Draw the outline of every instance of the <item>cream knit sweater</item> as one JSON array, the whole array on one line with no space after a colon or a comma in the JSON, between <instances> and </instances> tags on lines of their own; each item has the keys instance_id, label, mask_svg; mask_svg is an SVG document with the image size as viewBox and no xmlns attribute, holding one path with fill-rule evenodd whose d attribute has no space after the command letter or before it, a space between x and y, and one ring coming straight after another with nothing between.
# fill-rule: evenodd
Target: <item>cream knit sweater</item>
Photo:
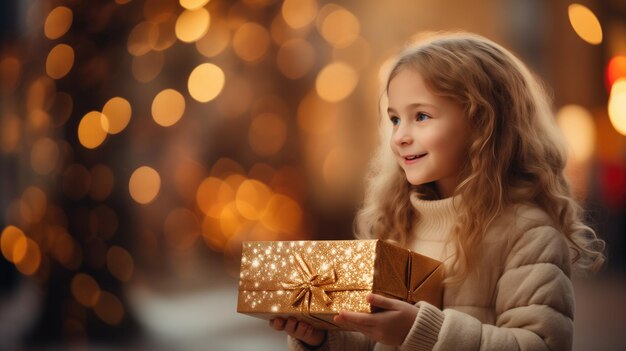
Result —
<instances>
[{"instance_id":1,"label":"cream knit sweater","mask_svg":"<svg viewBox=\"0 0 626 351\"><path fill-rule=\"evenodd\" d=\"M570 278L570 263L568 246L562 234L556 230L547 214L538 208L520 204L510 208L492 223L486 235L484 243L485 254L480 260L478 270L481 275L472 275L459 286L446 288L444 292L443 311L425 302L418 302L419 311L412 328L401 346L395 347L375 343L360 333L331 331L319 350L372 350L376 351L413 350L572 350L574 302L573 290ZM410 250L444 261L454 252L445 243L457 217L452 202L459 198L430 201L421 200L415 194L411 198L412 203L421 215ZM294 350L308 350L298 341L289 337L289 349Z\"/></svg>"}]
</instances>

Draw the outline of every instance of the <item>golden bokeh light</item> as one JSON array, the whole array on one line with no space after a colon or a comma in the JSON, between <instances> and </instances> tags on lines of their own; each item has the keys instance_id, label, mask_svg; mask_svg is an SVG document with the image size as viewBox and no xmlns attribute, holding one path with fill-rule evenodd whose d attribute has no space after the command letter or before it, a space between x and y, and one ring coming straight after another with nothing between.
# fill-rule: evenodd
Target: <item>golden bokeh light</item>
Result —
<instances>
[{"instance_id":1,"label":"golden bokeh light","mask_svg":"<svg viewBox=\"0 0 626 351\"><path fill-rule=\"evenodd\" d=\"M66 168L63 174L62 188L65 195L75 200L80 200L88 193L91 183L91 174L82 164L72 164Z\"/></svg>"},{"instance_id":2,"label":"golden bokeh light","mask_svg":"<svg viewBox=\"0 0 626 351\"><path fill-rule=\"evenodd\" d=\"M315 50L309 42L303 39L298 38L286 42L279 48L276 59L279 70L288 78L295 79L302 77L308 73L312 68L315 62Z\"/></svg>"},{"instance_id":3,"label":"golden bokeh light","mask_svg":"<svg viewBox=\"0 0 626 351\"><path fill-rule=\"evenodd\" d=\"M207 177L200 184L196 193L196 202L201 211L207 216L217 219L219 218L222 210L226 205L234 200L235 196L235 192L233 188L221 179L216 177Z\"/></svg>"},{"instance_id":4,"label":"golden bokeh light","mask_svg":"<svg viewBox=\"0 0 626 351\"><path fill-rule=\"evenodd\" d=\"M44 26L44 33L47 38L52 40L57 39L64 35L70 28L73 20L73 14L72 10L64 6L60 6L53 9L48 15L45 21Z\"/></svg>"},{"instance_id":5,"label":"golden bokeh light","mask_svg":"<svg viewBox=\"0 0 626 351\"><path fill-rule=\"evenodd\" d=\"M60 79L67 75L73 66L74 62L74 50L69 45L65 44L59 44L52 48L47 57L46 62L46 72L48 76L54 79Z\"/></svg>"},{"instance_id":6,"label":"golden bokeh light","mask_svg":"<svg viewBox=\"0 0 626 351\"><path fill-rule=\"evenodd\" d=\"M325 16L321 23L320 32L325 40L333 46L337 48L345 48L352 44L358 37L360 29L360 23L356 16L349 11L343 8L341 8L333 11Z\"/></svg>"},{"instance_id":7,"label":"golden bokeh light","mask_svg":"<svg viewBox=\"0 0 626 351\"><path fill-rule=\"evenodd\" d=\"M117 134L124 130L128 124L131 118L132 110L130 103L125 99L121 97L114 97L107 101L103 108L102 113L107 120L108 124L108 134Z\"/></svg>"},{"instance_id":8,"label":"golden bokeh light","mask_svg":"<svg viewBox=\"0 0 626 351\"><path fill-rule=\"evenodd\" d=\"M188 209L184 208L178 208L168 214L164 222L164 230L163 232L167 243L173 248L177 250L182 250L189 249L196 241L201 234L201 229L200 224L195 214Z\"/></svg>"},{"instance_id":9,"label":"golden bokeh light","mask_svg":"<svg viewBox=\"0 0 626 351\"><path fill-rule=\"evenodd\" d=\"M55 81L46 75L43 75L31 83L28 89L26 99L26 105L27 113L38 109L43 111L47 110L56 94L56 86Z\"/></svg>"},{"instance_id":10,"label":"golden bokeh light","mask_svg":"<svg viewBox=\"0 0 626 351\"><path fill-rule=\"evenodd\" d=\"M614 82L621 78L626 78L626 56L615 56L608 62L606 72L608 82L609 86L613 86Z\"/></svg>"},{"instance_id":11,"label":"golden bokeh light","mask_svg":"<svg viewBox=\"0 0 626 351\"><path fill-rule=\"evenodd\" d=\"M127 49L130 54L134 56L141 56L147 54L156 45L159 38L159 28L154 22L145 21L137 24L130 33L127 42Z\"/></svg>"},{"instance_id":12,"label":"golden bokeh light","mask_svg":"<svg viewBox=\"0 0 626 351\"><path fill-rule=\"evenodd\" d=\"M22 126L22 122L20 118L12 114L5 114L0 120L0 143L1 151L6 154L12 153L16 153L18 150L18 145L20 141Z\"/></svg>"},{"instance_id":13,"label":"golden bokeh light","mask_svg":"<svg viewBox=\"0 0 626 351\"><path fill-rule=\"evenodd\" d=\"M133 275L134 271L134 262L132 257L128 251L121 247L117 246L111 246L108 251L106 261L107 267L110 272L114 277L123 282L129 282Z\"/></svg>"},{"instance_id":14,"label":"golden bokeh light","mask_svg":"<svg viewBox=\"0 0 626 351\"><path fill-rule=\"evenodd\" d=\"M211 63L205 63L196 67L191 73L188 80L188 89L191 96L196 100L200 102L208 102L216 98L223 89L225 81L225 75L221 68Z\"/></svg>"},{"instance_id":15,"label":"golden bokeh light","mask_svg":"<svg viewBox=\"0 0 626 351\"><path fill-rule=\"evenodd\" d=\"M208 0L179 0L181 6L186 9L190 10L194 10L204 6L205 5L210 1Z\"/></svg>"},{"instance_id":16,"label":"golden bokeh light","mask_svg":"<svg viewBox=\"0 0 626 351\"><path fill-rule=\"evenodd\" d=\"M47 210L48 202L47 197L43 190L35 186L30 186L26 189L25 189L22 195L22 203L28 206L30 210L31 217L32 223L37 223L41 222L45 215Z\"/></svg>"},{"instance_id":17,"label":"golden bokeh light","mask_svg":"<svg viewBox=\"0 0 626 351\"><path fill-rule=\"evenodd\" d=\"M104 322L111 325L117 325L123 320L124 314L124 309L123 305L119 299L114 295L106 291L102 291L99 293L99 297L94 307L94 311L99 318Z\"/></svg>"},{"instance_id":18,"label":"golden bokeh light","mask_svg":"<svg viewBox=\"0 0 626 351\"><path fill-rule=\"evenodd\" d=\"M91 183L89 191L89 196L93 199L97 201L104 201L111 193L113 189L114 185L114 175L111 169L105 165L101 164L98 164L91 168Z\"/></svg>"},{"instance_id":19,"label":"golden bokeh light","mask_svg":"<svg viewBox=\"0 0 626 351\"><path fill-rule=\"evenodd\" d=\"M293 28L296 29L304 27L310 24L315 18L318 12L318 8L317 1L313 0L285 0L282 5L281 12L286 23Z\"/></svg>"},{"instance_id":20,"label":"golden bokeh light","mask_svg":"<svg viewBox=\"0 0 626 351\"><path fill-rule=\"evenodd\" d=\"M141 56L134 56L132 62L132 73L135 79L140 82L145 83L149 82L155 79L161 72L163 68L164 64L164 56L162 52L158 51L153 51Z\"/></svg>"},{"instance_id":21,"label":"golden bokeh light","mask_svg":"<svg viewBox=\"0 0 626 351\"><path fill-rule=\"evenodd\" d=\"M233 48L236 54L242 59L249 62L256 62L261 60L267 53L270 46L270 36L266 28L259 24L252 22L248 22L238 28L233 37Z\"/></svg>"},{"instance_id":22,"label":"golden bokeh light","mask_svg":"<svg viewBox=\"0 0 626 351\"><path fill-rule=\"evenodd\" d=\"M225 178L232 174L240 174L240 175L245 173L241 165L235 161L229 158L222 157L215 162L212 167L210 173L211 176Z\"/></svg>"},{"instance_id":23,"label":"golden bokeh light","mask_svg":"<svg viewBox=\"0 0 626 351\"><path fill-rule=\"evenodd\" d=\"M153 201L160 191L161 180L158 172L152 168L147 166L143 166L136 169L131 176L129 182L129 192L134 201L141 204L147 204Z\"/></svg>"},{"instance_id":24,"label":"golden bokeh light","mask_svg":"<svg viewBox=\"0 0 626 351\"><path fill-rule=\"evenodd\" d=\"M185 100L182 94L173 89L165 89L157 94L153 100L151 110L154 121L158 124L164 127L168 127L177 123L183 115L185 111Z\"/></svg>"},{"instance_id":25,"label":"golden bokeh light","mask_svg":"<svg viewBox=\"0 0 626 351\"><path fill-rule=\"evenodd\" d=\"M568 7L568 14L570 22L574 30L580 38L592 45L597 45L601 43L603 38L602 28L598 19L594 13L588 8L580 4L570 4Z\"/></svg>"},{"instance_id":26,"label":"golden bokeh light","mask_svg":"<svg viewBox=\"0 0 626 351\"><path fill-rule=\"evenodd\" d=\"M312 26L307 26L296 29L293 28L286 23L283 16L280 13L275 16L270 25L269 29L271 38L277 45L281 45L290 40L297 38L307 38L310 33L312 29Z\"/></svg>"},{"instance_id":27,"label":"golden bokeh light","mask_svg":"<svg viewBox=\"0 0 626 351\"><path fill-rule=\"evenodd\" d=\"M344 48L334 48L333 53L333 59L336 61L342 61L348 63L352 66L358 70L365 68L370 62L371 50L369 43L364 39L362 37L358 37L352 44Z\"/></svg>"},{"instance_id":28,"label":"golden bokeh light","mask_svg":"<svg viewBox=\"0 0 626 351\"><path fill-rule=\"evenodd\" d=\"M21 73L21 68L22 64L18 58L9 56L0 59L0 94L4 95L12 92L15 88L19 80Z\"/></svg>"},{"instance_id":29,"label":"golden bokeh light","mask_svg":"<svg viewBox=\"0 0 626 351\"><path fill-rule=\"evenodd\" d=\"M613 84L608 104L608 112L611 123L615 129L621 134L626 136L626 78L620 78Z\"/></svg>"},{"instance_id":30,"label":"golden bokeh light","mask_svg":"<svg viewBox=\"0 0 626 351\"><path fill-rule=\"evenodd\" d=\"M581 106L577 105L566 105L559 109L556 116L558 124L566 139L569 148L572 153L575 162L583 162L588 160L592 155L594 151L594 146L596 142L596 130L593 118L590 112Z\"/></svg>"},{"instance_id":31,"label":"golden bokeh light","mask_svg":"<svg viewBox=\"0 0 626 351\"><path fill-rule=\"evenodd\" d=\"M211 58L216 56L223 52L230 42L230 32L227 23L218 19L212 20L208 32L201 38L195 42L196 48L199 53L206 57Z\"/></svg>"},{"instance_id":32,"label":"golden bokeh light","mask_svg":"<svg viewBox=\"0 0 626 351\"><path fill-rule=\"evenodd\" d=\"M298 123L300 128L307 133L312 134L323 134L328 132L337 125L337 121L339 117L339 111L336 105L328 102L320 98L314 91L305 96L302 100L298 108Z\"/></svg>"},{"instance_id":33,"label":"golden bokeh light","mask_svg":"<svg viewBox=\"0 0 626 351\"><path fill-rule=\"evenodd\" d=\"M30 160L32 169L38 174L43 175L50 174L57 167L60 155L60 151L56 143L51 138L41 138L34 143L31 150Z\"/></svg>"},{"instance_id":34,"label":"golden bokeh light","mask_svg":"<svg viewBox=\"0 0 626 351\"><path fill-rule=\"evenodd\" d=\"M27 275L32 275L36 273L40 266L41 262L41 251L38 244L33 240L27 237L26 244L23 254L20 258L15 260L15 266L22 274Z\"/></svg>"},{"instance_id":35,"label":"golden bokeh light","mask_svg":"<svg viewBox=\"0 0 626 351\"><path fill-rule=\"evenodd\" d=\"M70 285L70 289L73 296L77 302L86 307L93 307L97 304L101 294L100 287L96 280L92 277L84 273L77 273L72 279Z\"/></svg>"},{"instance_id":36,"label":"golden bokeh light","mask_svg":"<svg viewBox=\"0 0 626 351\"><path fill-rule=\"evenodd\" d=\"M264 213L268 204L271 194L271 190L263 183L259 181L251 179L246 179L241 184L237 190L236 195L236 208L242 216L249 220L258 220Z\"/></svg>"},{"instance_id":37,"label":"golden bokeh light","mask_svg":"<svg viewBox=\"0 0 626 351\"><path fill-rule=\"evenodd\" d=\"M302 211L299 204L288 196L281 194L274 194L270 199L268 203L267 208L260 220L263 225L272 230L278 232L293 235L298 231L302 220Z\"/></svg>"},{"instance_id":38,"label":"golden bokeh light","mask_svg":"<svg viewBox=\"0 0 626 351\"><path fill-rule=\"evenodd\" d=\"M284 120L279 116L269 113L265 113L254 117L250 125L248 135L249 143L253 151L259 155L264 156L272 155L278 152L284 145L287 134L287 126Z\"/></svg>"},{"instance_id":39,"label":"golden bokeh light","mask_svg":"<svg viewBox=\"0 0 626 351\"><path fill-rule=\"evenodd\" d=\"M329 64L320 71L316 79L316 90L320 97L330 102L338 102L345 99L353 92L357 85L358 81L358 76L355 70L350 66L341 62L334 62Z\"/></svg>"},{"instance_id":40,"label":"golden bokeh light","mask_svg":"<svg viewBox=\"0 0 626 351\"><path fill-rule=\"evenodd\" d=\"M176 36L175 29L177 18L173 14L161 22L156 23L158 30L158 37L156 41L152 46L152 49L156 51L163 51L169 48L177 42L177 38Z\"/></svg>"},{"instance_id":41,"label":"golden bokeh light","mask_svg":"<svg viewBox=\"0 0 626 351\"><path fill-rule=\"evenodd\" d=\"M15 226L9 225L3 229L2 233L0 237L0 246L2 253L6 260L13 263L17 262L16 258L21 259L24 255L25 249L27 245L27 238L21 229Z\"/></svg>"},{"instance_id":42,"label":"golden bokeh light","mask_svg":"<svg viewBox=\"0 0 626 351\"><path fill-rule=\"evenodd\" d=\"M79 123L78 128L78 138L81 144L86 148L93 149L101 145L106 138L108 131L108 120L101 112L95 111L91 111L84 116Z\"/></svg>"},{"instance_id":43,"label":"golden bokeh light","mask_svg":"<svg viewBox=\"0 0 626 351\"><path fill-rule=\"evenodd\" d=\"M231 238L236 236L242 231L244 227L248 222L238 211L234 202L231 202L225 206L222 210L220 214L219 221L219 228L226 239L227 238Z\"/></svg>"},{"instance_id":44,"label":"golden bokeh light","mask_svg":"<svg viewBox=\"0 0 626 351\"><path fill-rule=\"evenodd\" d=\"M210 13L205 9L201 7L193 10L185 10L179 15L175 25L175 33L177 38L183 42L189 43L197 41L207 33L210 25Z\"/></svg>"},{"instance_id":45,"label":"golden bokeh light","mask_svg":"<svg viewBox=\"0 0 626 351\"><path fill-rule=\"evenodd\" d=\"M42 132L46 132L50 128L51 124L51 118L47 112L39 109L33 109L28 113L27 118L27 125L29 130L37 133Z\"/></svg>"}]
</instances>

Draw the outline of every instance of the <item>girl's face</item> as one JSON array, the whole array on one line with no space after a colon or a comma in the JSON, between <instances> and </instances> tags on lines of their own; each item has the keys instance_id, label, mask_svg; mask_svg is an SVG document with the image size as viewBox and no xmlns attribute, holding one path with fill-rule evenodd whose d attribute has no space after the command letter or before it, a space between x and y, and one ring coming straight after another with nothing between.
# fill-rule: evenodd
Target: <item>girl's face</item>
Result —
<instances>
[{"instance_id":1,"label":"girl's face","mask_svg":"<svg viewBox=\"0 0 626 351\"><path fill-rule=\"evenodd\" d=\"M450 197L460 181L460 172L468 153L470 134L469 125L460 105L445 97L434 95L427 87L422 77L415 69L403 68L390 82L388 90L388 97L389 103L388 114L393 127L392 136L390 142L392 150L399 164L405 172L407 179L411 184L418 185L435 182L439 195L443 198Z\"/></svg>"}]
</instances>

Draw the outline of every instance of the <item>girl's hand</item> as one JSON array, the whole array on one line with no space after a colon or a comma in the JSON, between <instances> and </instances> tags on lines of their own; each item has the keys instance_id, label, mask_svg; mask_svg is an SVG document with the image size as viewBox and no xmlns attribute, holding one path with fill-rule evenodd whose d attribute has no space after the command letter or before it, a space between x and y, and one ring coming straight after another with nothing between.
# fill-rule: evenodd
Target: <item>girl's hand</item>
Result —
<instances>
[{"instance_id":1,"label":"girl's hand","mask_svg":"<svg viewBox=\"0 0 626 351\"><path fill-rule=\"evenodd\" d=\"M334 321L353 330L360 332L375 341L388 345L397 346L402 344L413 325L419 309L415 306L409 303L403 301L392 299L376 294L369 294L366 299L371 305L383 309L383 311L369 314L365 313L342 311L334 317Z\"/></svg>"},{"instance_id":2,"label":"girl's hand","mask_svg":"<svg viewBox=\"0 0 626 351\"><path fill-rule=\"evenodd\" d=\"M277 318L270 320L270 326L279 331L284 331L289 335L299 340L312 347L318 347L323 343L326 337L326 331L314 328L306 322L298 321L295 318L291 317L286 320L282 318Z\"/></svg>"}]
</instances>

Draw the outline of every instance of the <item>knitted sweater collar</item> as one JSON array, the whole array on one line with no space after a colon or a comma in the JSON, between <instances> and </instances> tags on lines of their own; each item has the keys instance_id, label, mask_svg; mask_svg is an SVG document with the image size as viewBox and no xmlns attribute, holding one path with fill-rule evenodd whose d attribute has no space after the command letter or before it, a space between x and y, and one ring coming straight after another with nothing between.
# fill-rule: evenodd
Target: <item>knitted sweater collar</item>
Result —
<instances>
[{"instance_id":1,"label":"knitted sweater collar","mask_svg":"<svg viewBox=\"0 0 626 351\"><path fill-rule=\"evenodd\" d=\"M417 236L425 239L438 240L445 240L456 222L458 213L456 209L459 205L461 200L461 195L438 200L426 200L420 199L417 193L410 194L410 200L413 206L419 213L419 222L417 223L416 232Z\"/></svg>"}]
</instances>

